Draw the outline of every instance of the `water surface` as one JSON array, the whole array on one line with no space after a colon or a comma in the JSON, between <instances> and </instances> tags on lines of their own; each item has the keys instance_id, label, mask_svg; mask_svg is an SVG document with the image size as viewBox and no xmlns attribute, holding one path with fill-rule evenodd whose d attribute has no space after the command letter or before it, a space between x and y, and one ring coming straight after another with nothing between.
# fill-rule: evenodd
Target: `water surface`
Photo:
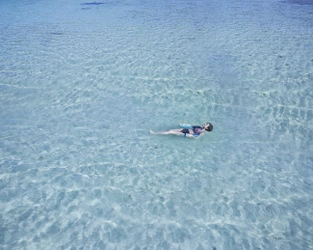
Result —
<instances>
[{"instance_id":1,"label":"water surface","mask_svg":"<svg viewBox=\"0 0 313 250\"><path fill-rule=\"evenodd\" d=\"M313 143L313 89L313 6L304 1L188 1L101 1L97 2L63 1L29 1L0 3L0 190L0 246L4 249L257 249L313 249L313 197ZM214 131L196 141L174 136L154 136L149 134L149 129L158 130L174 128L181 122L200 124L207 121L214 123Z\"/></svg>"}]
</instances>

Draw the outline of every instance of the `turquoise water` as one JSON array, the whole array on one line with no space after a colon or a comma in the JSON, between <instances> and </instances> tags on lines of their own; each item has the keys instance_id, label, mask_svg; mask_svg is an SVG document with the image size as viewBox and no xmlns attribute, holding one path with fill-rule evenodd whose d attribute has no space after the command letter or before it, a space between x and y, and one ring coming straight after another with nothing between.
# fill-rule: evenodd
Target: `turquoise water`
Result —
<instances>
[{"instance_id":1,"label":"turquoise water","mask_svg":"<svg viewBox=\"0 0 313 250\"><path fill-rule=\"evenodd\" d=\"M313 5L306 0L274 1L207 1L201 0L121 1L85 2L79 1L17 1L0 1L0 249L208 249L213 250L240 249L288 250L313 249ZM213 122L214 131L196 140L173 136L157 136L148 134L150 129L159 130L174 128L181 122L200 124L207 121Z\"/></svg>"}]
</instances>

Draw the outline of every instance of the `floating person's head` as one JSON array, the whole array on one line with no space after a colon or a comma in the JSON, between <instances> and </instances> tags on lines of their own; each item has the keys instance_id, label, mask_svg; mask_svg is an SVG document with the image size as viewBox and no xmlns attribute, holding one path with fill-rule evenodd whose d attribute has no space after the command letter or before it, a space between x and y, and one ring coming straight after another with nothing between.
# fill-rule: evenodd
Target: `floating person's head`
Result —
<instances>
[{"instance_id":1,"label":"floating person's head","mask_svg":"<svg viewBox=\"0 0 313 250\"><path fill-rule=\"evenodd\" d=\"M211 132L213 129L213 125L209 122L207 122L203 124L203 127L206 131Z\"/></svg>"}]
</instances>

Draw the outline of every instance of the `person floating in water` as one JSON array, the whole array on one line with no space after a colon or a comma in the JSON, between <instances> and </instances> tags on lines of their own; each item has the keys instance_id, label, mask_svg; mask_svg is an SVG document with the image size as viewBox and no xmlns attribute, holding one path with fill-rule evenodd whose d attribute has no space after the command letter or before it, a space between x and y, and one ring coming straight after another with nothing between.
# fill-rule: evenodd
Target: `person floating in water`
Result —
<instances>
[{"instance_id":1,"label":"person floating in water","mask_svg":"<svg viewBox=\"0 0 313 250\"><path fill-rule=\"evenodd\" d=\"M179 124L180 129L173 129L165 131L155 132L151 130L150 131L151 134L158 134L169 135L167 134L176 135L180 135L186 137L191 137L197 139L201 136L204 135L205 131L210 132L213 130L213 125L209 122L206 123L202 125L204 126L195 125L183 124Z\"/></svg>"}]
</instances>

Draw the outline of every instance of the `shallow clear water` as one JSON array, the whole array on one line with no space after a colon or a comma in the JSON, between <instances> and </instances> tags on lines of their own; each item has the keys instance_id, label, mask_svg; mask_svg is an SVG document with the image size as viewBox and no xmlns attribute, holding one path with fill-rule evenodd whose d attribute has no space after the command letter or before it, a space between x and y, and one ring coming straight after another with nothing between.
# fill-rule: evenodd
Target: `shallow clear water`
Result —
<instances>
[{"instance_id":1,"label":"shallow clear water","mask_svg":"<svg viewBox=\"0 0 313 250\"><path fill-rule=\"evenodd\" d=\"M313 124L313 5L308 1L203 1L105 1L100 4L85 4L81 1L29 1L0 2L0 243L1 249L261 249L313 249ZM181 122L200 124L207 121L213 122L214 130L198 140L172 136L154 136L149 134L150 128L157 131L176 127Z\"/></svg>"}]
</instances>

